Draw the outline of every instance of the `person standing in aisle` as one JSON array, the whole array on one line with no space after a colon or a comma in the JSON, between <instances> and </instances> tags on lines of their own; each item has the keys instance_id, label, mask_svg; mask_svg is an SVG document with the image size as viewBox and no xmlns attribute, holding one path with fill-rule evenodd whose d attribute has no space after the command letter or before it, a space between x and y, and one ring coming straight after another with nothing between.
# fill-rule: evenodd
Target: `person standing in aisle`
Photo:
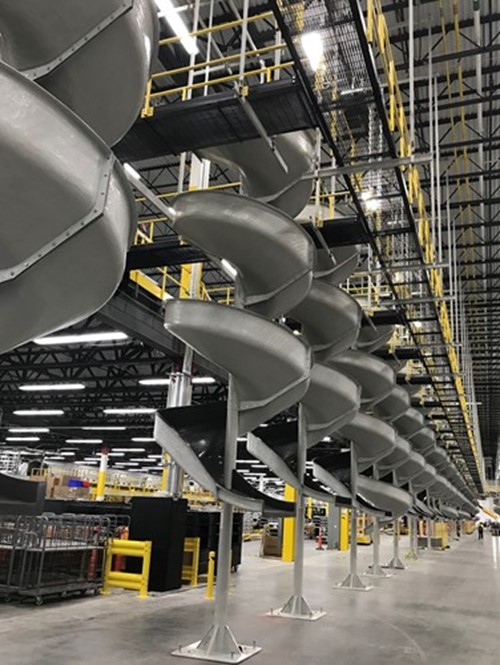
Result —
<instances>
[{"instance_id":1,"label":"person standing in aisle","mask_svg":"<svg viewBox=\"0 0 500 665\"><path fill-rule=\"evenodd\" d=\"M481 522L478 526L478 540L483 540L484 532L484 528Z\"/></svg>"}]
</instances>

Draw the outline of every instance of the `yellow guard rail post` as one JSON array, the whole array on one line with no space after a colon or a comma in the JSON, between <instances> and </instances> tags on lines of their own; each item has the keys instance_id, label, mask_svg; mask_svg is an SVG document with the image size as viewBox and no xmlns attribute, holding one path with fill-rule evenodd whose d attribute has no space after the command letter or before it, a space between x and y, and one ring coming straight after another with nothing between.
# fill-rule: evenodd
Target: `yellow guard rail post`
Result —
<instances>
[{"instance_id":1,"label":"yellow guard rail post","mask_svg":"<svg viewBox=\"0 0 500 665\"><path fill-rule=\"evenodd\" d=\"M152 546L152 541L140 541L130 540L110 539L107 547L104 580L102 594L108 594L110 588L122 588L139 591L139 598L148 598L148 587ZM114 555L142 558L143 562L141 573L131 573L112 570L112 563Z\"/></svg>"},{"instance_id":2,"label":"yellow guard rail post","mask_svg":"<svg viewBox=\"0 0 500 665\"><path fill-rule=\"evenodd\" d=\"M207 584L207 589L205 599L210 600L214 600L215 573L216 552L210 550L208 558Z\"/></svg>"}]
</instances>

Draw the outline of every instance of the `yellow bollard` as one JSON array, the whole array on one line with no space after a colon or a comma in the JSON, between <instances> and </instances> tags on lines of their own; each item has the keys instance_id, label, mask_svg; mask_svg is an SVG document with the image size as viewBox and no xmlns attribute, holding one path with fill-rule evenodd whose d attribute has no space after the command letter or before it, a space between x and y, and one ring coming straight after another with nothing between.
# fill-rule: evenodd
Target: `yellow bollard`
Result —
<instances>
[{"instance_id":1,"label":"yellow bollard","mask_svg":"<svg viewBox=\"0 0 500 665\"><path fill-rule=\"evenodd\" d=\"M207 589L205 599L210 600L214 600L214 594L215 572L215 560L216 554L214 551L210 551L208 559L208 568Z\"/></svg>"},{"instance_id":2,"label":"yellow bollard","mask_svg":"<svg viewBox=\"0 0 500 665\"><path fill-rule=\"evenodd\" d=\"M283 525L282 550L282 560L288 562L293 562L295 558L295 518L283 518ZM285 486L284 501L296 501L296 493L294 488L287 484Z\"/></svg>"},{"instance_id":3,"label":"yellow bollard","mask_svg":"<svg viewBox=\"0 0 500 665\"><path fill-rule=\"evenodd\" d=\"M349 548L349 525L350 519L349 510L343 509L340 510L340 522L339 545L339 551L347 551Z\"/></svg>"}]
</instances>

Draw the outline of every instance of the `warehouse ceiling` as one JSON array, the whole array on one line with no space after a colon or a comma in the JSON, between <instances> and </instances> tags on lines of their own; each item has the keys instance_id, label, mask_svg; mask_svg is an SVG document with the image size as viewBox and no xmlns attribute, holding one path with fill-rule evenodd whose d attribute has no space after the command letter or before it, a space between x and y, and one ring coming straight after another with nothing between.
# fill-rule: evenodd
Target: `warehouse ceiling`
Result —
<instances>
[{"instance_id":1,"label":"warehouse ceiling","mask_svg":"<svg viewBox=\"0 0 500 665\"><path fill-rule=\"evenodd\" d=\"M409 3L352 0L266 3L250 1L245 68L249 103L268 134L314 127L322 140L321 167L359 165L359 170L324 180L321 192L327 208L320 231L328 243L361 242L363 265L347 287L363 301L368 311L393 310L400 325L393 352L400 361L400 379L422 386L418 396L441 439L472 486L480 489L481 456L491 477L496 471L500 410L500 339L495 332L500 321L500 299L499 142L500 10L498 0L476 3L454 0L414 1L411 41ZM20 391L22 383L81 381L85 390L55 396L65 413L64 421L44 421L51 431L39 444L59 448L85 423L121 424L124 418L104 416L104 407L143 406L158 408L165 404L168 387L145 388L140 378L166 376L181 365L182 349L161 327L164 299L185 294L185 265L203 263L201 296L230 303L233 280L220 264L179 240L159 206L136 191L140 224L120 291L101 313L77 327L82 330L122 330L128 338L112 344L45 347L32 344L0 357L0 404L3 411L3 430L27 422L12 411L53 405L55 394ZM162 42L144 115L116 148L116 155L139 173L142 182L165 203L190 185L192 149L259 137L258 127L244 111L234 89L242 40L243 0L205 1L180 7L180 15L188 26L199 11L196 62L217 62L189 71L190 56L162 20ZM219 399L225 396L224 378L198 358L194 374L213 377L214 383L194 386L194 401ZM126 433L109 436L120 443L151 435L152 415L128 416ZM322 35L324 66L315 72L308 64L301 36L312 32ZM232 169L211 164L209 186L240 192L240 175ZM226 26L211 32L210 25Z\"/></svg>"}]
</instances>

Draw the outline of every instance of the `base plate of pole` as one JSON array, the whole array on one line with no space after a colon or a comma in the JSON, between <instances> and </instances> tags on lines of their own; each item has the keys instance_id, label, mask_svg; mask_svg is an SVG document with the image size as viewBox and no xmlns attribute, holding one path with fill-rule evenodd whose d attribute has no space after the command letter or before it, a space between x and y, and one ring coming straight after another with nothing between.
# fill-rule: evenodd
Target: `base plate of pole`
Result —
<instances>
[{"instance_id":1,"label":"base plate of pole","mask_svg":"<svg viewBox=\"0 0 500 665\"><path fill-rule=\"evenodd\" d=\"M341 590L366 591L364 592L369 591L373 589L373 586L369 586L364 584L359 575L355 574L349 574L345 580L341 583L337 584L334 588Z\"/></svg>"},{"instance_id":2,"label":"base plate of pole","mask_svg":"<svg viewBox=\"0 0 500 665\"><path fill-rule=\"evenodd\" d=\"M262 648L255 645L251 646L238 644L228 626L223 627L214 625L210 629L206 635L202 640L198 641L184 647L180 647L172 653L173 656L213 662L228 663L241 663L252 657L260 652Z\"/></svg>"},{"instance_id":3,"label":"base plate of pole","mask_svg":"<svg viewBox=\"0 0 500 665\"><path fill-rule=\"evenodd\" d=\"M267 614L269 616L308 621L316 621L328 614L322 610L312 610L304 597L292 596L282 608L277 610L272 610Z\"/></svg>"},{"instance_id":4,"label":"base plate of pole","mask_svg":"<svg viewBox=\"0 0 500 665\"><path fill-rule=\"evenodd\" d=\"M387 565L383 566L383 568L391 570L404 570L407 568L406 567L399 557L397 558L393 558Z\"/></svg>"},{"instance_id":5,"label":"base plate of pole","mask_svg":"<svg viewBox=\"0 0 500 665\"><path fill-rule=\"evenodd\" d=\"M418 561L419 559L418 555L412 550L410 550L406 553L405 558L405 560L412 561Z\"/></svg>"},{"instance_id":6,"label":"base plate of pole","mask_svg":"<svg viewBox=\"0 0 500 665\"><path fill-rule=\"evenodd\" d=\"M378 565L376 566L370 565L367 570L365 574L367 576L381 578L388 578L392 577L392 573L385 571L382 566Z\"/></svg>"}]
</instances>

